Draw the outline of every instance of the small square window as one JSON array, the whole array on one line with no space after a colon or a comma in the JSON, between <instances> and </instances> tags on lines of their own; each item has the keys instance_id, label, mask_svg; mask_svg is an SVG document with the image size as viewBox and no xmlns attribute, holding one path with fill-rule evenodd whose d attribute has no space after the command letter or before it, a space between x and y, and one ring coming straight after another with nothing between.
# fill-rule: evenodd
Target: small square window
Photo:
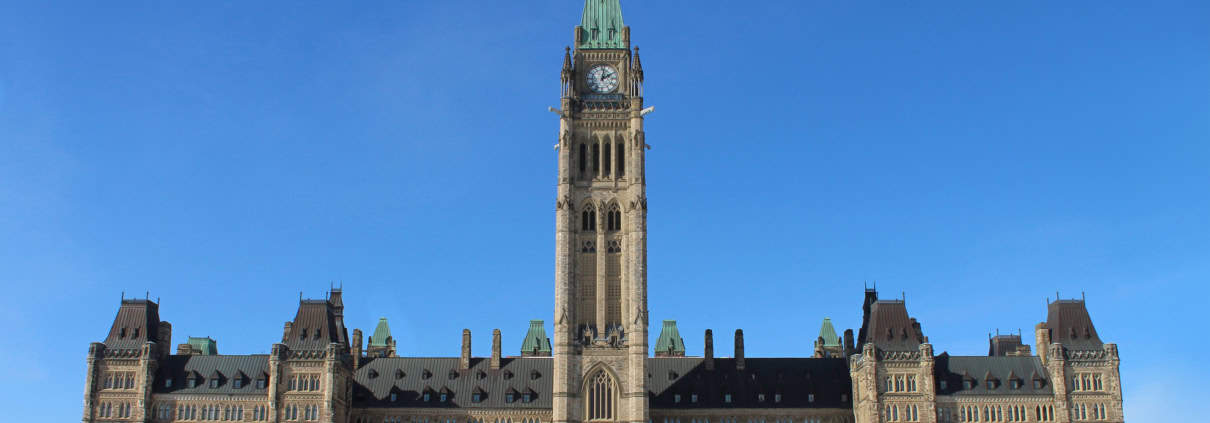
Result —
<instances>
[{"instance_id":1,"label":"small square window","mask_svg":"<svg viewBox=\"0 0 1210 423\"><path fill-rule=\"evenodd\" d=\"M266 380L264 379L258 379L257 382L257 389L265 389L266 385Z\"/></svg>"},{"instance_id":2,"label":"small square window","mask_svg":"<svg viewBox=\"0 0 1210 423\"><path fill-rule=\"evenodd\" d=\"M215 378L216 379L211 379L209 384L211 389L217 388L219 384L219 380Z\"/></svg>"},{"instance_id":3,"label":"small square window","mask_svg":"<svg viewBox=\"0 0 1210 423\"><path fill-rule=\"evenodd\" d=\"M782 395L780 394L775 394L774 398L774 402L776 403L780 403L782 400Z\"/></svg>"},{"instance_id":4,"label":"small square window","mask_svg":"<svg viewBox=\"0 0 1210 423\"><path fill-rule=\"evenodd\" d=\"M442 393L440 396L440 402L446 402L448 398L448 396L446 393Z\"/></svg>"},{"instance_id":5,"label":"small square window","mask_svg":"<svg viewBox=\"0 0 1210 423\"><path fill-rule=\"evenodd\" d=\"M391 393L390 396L390 401L392 402L396 402L397 400L397 394L395 393Z\"/></svg>"},{"instance_id":6,"label":"small square window","mask_svg":"<svg viewBox=\"0 0 1210 423\"><path fill-rule=\"evenodd\" d=\"M947 383L945 380L941 380L940 382L939 380L939 385L940 389L944 390L947 389Z\"/></svg>"},{"instance_id":7,"label":"small square window","mask_svg":"<svg viewBox=\"0 0 1210 423\"><path fill-rule=\"evenodd\" d=\"M814 403L815 399L815 395L813 394L808 394L808 402L810 403Z\"/></svg>"},{"instance_id":8,"label":"small square window","mask_svg":"<svg viewBox=\"0 0 1210 423\"><path fill-rule=\"evenodd\" d=\"M724 402L727 403L731 403L732 401L732 395L729 393L728 393L724 395Z\"/></svg>"},{"instance_id":9,"label":"small square window","mask_svg":"<svg viewBox=\"0 0 1210 423\"><path fill-rule=\"evenodd\" d=\"M532 397L531 394L527 393L524 393L522 397L523 402L525 402L527 403L532 401Z\"/></svg>"},{"instance_id":10,"label":"small square window","mask_svg":"<svg viewBox=\"0 0 1210 423\"><path fill-rule=\"evenodd\" d=\"M237 378L233 382L233 386L235 389L239 389L242 388L242 380Z\"/></svg>"},{"instance_id":11,"label":"small square window","mask_svg":"<svg viewBox=\"0 0 1210 423\"><path fill-rule=\"evenodd\" d=\"M507 393L506 396L506 401L507 403L511 403L515 401L515 398L513 393Z\"/></svg>"},{"instance_id":12,"label":"small square window","mask_svg":"<svg viewBox=\"0 0 1210 423\"><path fill-rule=\"evenodd\" d=\"M472 397L472 401L477 403L482 401L482 394L480 393L474 393Z\"/></svg>"},{"instance_id":13,"label":"small square window","mask_svg":"<svg viewBox=\"0 0 1210 423\"><path fill-rule=\"evenodd\" d=\"M423 396L423 401L428 402L429 402L431 398L431 394L427 393L424 393Z\"/></svg>"},{"instance_id":14,"label":"small square window","mask_svg":"<svg viewBox=\"0 0 1210 423\"><path fill-rule=\"evenodd\" d=\"M681 401L681 395L679 394L674 394L674 403L680 403Z\"/></svg>"},{"instance_id":15,"label":"small square window","mask_svg":"<svg viewBox=\"0 0 1210 423\"><path fill-rule=\"evenodd\" d=\"M973 389L974 383L972 380L964 380L963 384L963 388L967 390Z\"/></svg>"},{"instance_id":16,"label":"small square window","mask_svg":"<svg viewBox=\"0 0 1210 423\"><path fill-rule=\"evenodd\" d=\"M167 378L166 380L165 378L165 382L164 386L167 388L173 387L172 386L173 379L171 378Z\"/></svg>"},{"instance_id":17,"label":"small square window","mask_svg":"<svg viewBox=\"0 0 1210 423\"><path fill-rule=\"evenodd\" d=\"M691 398L690 398L692 403L697 403L698 401L698 395L696 394L691 394Z\"/></svg>"},{"instance_id":18,"label":"small square window","mask_svg":"<svg viewBox=\"0 0 1210 423\"><path fill-rule=\"evenodd\" d=\"M765 394L758 394L758 400L759 402L763 402L767 399L766 398Z\"/></svg>"}]
</instances>

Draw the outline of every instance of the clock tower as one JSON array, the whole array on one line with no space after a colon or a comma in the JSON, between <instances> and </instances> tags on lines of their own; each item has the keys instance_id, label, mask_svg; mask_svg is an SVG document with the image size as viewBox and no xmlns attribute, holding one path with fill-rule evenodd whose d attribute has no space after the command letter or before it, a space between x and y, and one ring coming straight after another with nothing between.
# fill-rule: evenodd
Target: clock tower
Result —
<instances>
[{"instance_id":1,"label":"clock tower","mask_svg":"<svg viewBox=\"0 0 1210 423\"><path fill-rule=\"evenodd\" d=\"M574 31L574 49L567 47L562 67L556 217L555 309L553 423L606 422L647 423L648 417L646 370L648 330L646 275L646 206L644 170L645 148L643 125L642 70L637 47L631 52L629 27L624 25L619 0L586 0L581 23Z\"/></svg>"}]
</instances>

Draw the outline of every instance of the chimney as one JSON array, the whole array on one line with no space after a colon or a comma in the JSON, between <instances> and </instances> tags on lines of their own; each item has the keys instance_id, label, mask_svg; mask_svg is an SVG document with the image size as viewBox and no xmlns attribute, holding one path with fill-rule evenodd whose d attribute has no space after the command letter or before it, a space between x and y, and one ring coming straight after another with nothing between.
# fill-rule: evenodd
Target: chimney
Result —
<instances>
[{"instance_id":1,"label":"chimney","mask_svg":"<svg viewBox=\"0 0 1210 423\"><path fill-rule=\"evenodd\" d=\"M499 329L494 329L493 332L492 349L490 361L490 369L496 370L500 368L501 364L501 333Z\"/></svg>"},{"instance_id":2,"label":"chimney","mask_svg":"<svg viewBox=\"0 0 1210 423\"><path fill-rule=\"evenodd\" d=\"M737 329L735 332L735 361L737 370L742 371L745 369L744 346L743 333L742 329Z\"/></svg>"},{"instance_id":3,"label":"chimney","mask_svg":"<svg viewBox=\"0 0 1210 423\"><path fill-rule=\"evenodd\" d=\"M362 331L359 329L354 329L352 337L353 370L356 371L359 367L360 361L362 357Z\"/></svg>"},{"instance_id":4,"label":"chimney","mask_svg":"<svg viewBox=\"0 0 1210 423\"><path fill-rule=\"evenodd\" d=\"M470 366L471 356L471 333L469 329L464 329L462 332L461 357L460 362L460 368L463 370L468 370Z\"/></svg>"},{"instance_id":5,"label":"chimney","mask_svg":"<svg viewBox=\"0 0 1210 423\"><path fill-rule=\"evenodd\" d=\"M854 341L854 333L852 329L847 329L844 333L844 356L847 357L851 355L856 353Z\"/></svg>"},{"instance_id":6,"label":"chimney","mask_svg":"<svg viewBox=\"0 0 1210 423\"><path fill-rule=\"evenodd\" d=\"M705 333L704 359L706 371L714 371L714 352L713 345L712 330L706 328Z\"/></svg>"},{"instance_id":7,"label":"chimney","mask_svg":"<svg viewBox=\"0 0 1210 423\"><path fill-rule=\"evenodd\" d=\"M172 325L166 321L161 321L158 328L157 339L157 347L159 348L161 359L167 358L171 353Z\"/></svg>"},{"instance_id":8,"label":"chimney","mask_svg":"<svg viewBox=\"0 0 1210 423\"><path fill-rule=\"evenodd\" d=\"M283 333L282 342L283 343L287 342L292 328L292 323L291 321L287 321L284 325L284 329Z\"/></svg>"},{"instance_id":9,"label":"chimney","mask_svg":"<svg viewBox=\"0 0 1210 423\"><path fill-rule=\"evenodd\" d=\"M177 355L193 355L192 345L186 343L177 345Z\"/></svg>"},{"instance_id":10,"label":"chimney","mask_svg":"<svg viewBox=\"0 0 1210 423\"><path fill-rule=\"evenodd\" d=\"M1035 330L1037 352L1043 365L1048 364L1049 354L1049 349L1051 342L1050 330L1047 324L1044 322L1036 325Z\"/></svg>"}]
</instances>

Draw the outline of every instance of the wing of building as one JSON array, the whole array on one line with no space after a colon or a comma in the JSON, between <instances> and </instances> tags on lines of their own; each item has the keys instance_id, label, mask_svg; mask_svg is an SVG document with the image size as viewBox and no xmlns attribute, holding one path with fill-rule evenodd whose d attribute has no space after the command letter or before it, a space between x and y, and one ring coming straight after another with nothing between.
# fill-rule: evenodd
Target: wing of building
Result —
<instances>
[{"instance_id":1,"label":"wing of building","mask_svg":"<svg viewBox=\"0 0 1210 423\"><path fill-rule=\"evenodd\" d=\"M89 346L82 422L184 422L207 421L372 423L824 423L911 422L1123 422L1117 346L1100 339L1083 300L1058 300L1048 305L1047 320L1036 326L1036 355L1016 334L991 337L988 356L938 355L903 300L881 300L873 289L864 292L861 329L838 335L830 319L824 319L812 350L800 357L746 358L742 331L735 331L731 358L715 357L712 331L705 331L703 357L689 357L675 321L664 321L649 357L647 294L647 228L645 108L643 96L644 71L618 0L586 0L581 20L562 60L556 198L555 292L552 338L541 320L531 321L515 356L503 355L500 330L493 332L491 357L471 357L472 333L463 331L461 354L455 357L407 357L408 346L397 346L386 318L380 319L364 344L362 331L345 329L343 291L335 288L323 299L299 300L297 312L266 355L224 355L215 339L190 337L172 352L172 330L155 301L122 299L107 338Z\"/></svg>"}]
</instances>

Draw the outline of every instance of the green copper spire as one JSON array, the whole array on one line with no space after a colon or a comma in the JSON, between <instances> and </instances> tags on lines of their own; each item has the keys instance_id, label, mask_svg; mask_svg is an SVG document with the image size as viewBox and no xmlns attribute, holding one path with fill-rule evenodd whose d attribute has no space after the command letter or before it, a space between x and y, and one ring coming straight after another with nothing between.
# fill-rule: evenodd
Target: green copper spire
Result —
<instances>
[{"instance_id":1,"label":"green copper spire","mask_svg":"<svg viewBox=\"0 0 1210 423\"><path fill-rule=\"evenodd\" d=\"M661 332L655 346L655 355L658 357L683 357L685 354L685 349L682 337L680 336L675 320L664 320Z\"/></svg>"},{"instance_id":2,"label":"green copper spire","mask_svg":"<svg viewBox=\"0 0 1210 423\"><path fill-rule=\"evenodd\" d=\"M624 26L619 0L586 0L581 23L578 31L577 48L586 49L624 49L628 48L623 38Z\"/></svg>"},{"instance_id":3,"label":"green copper spire","mask_svg":"<svg viewBox=\"0 0 1210 423\"><path fill-rule=\"evenodd\" d=\"M374 347L387 347L389 338L392 338L387 319L383 316L379 321L373 334L370 340L369 346Z\"/></svg>"},{"instance_id":4,"label":"green copper spire","mask_svg":"<svg viewBox=\"0 0 1210 423\"><path fill-rule=\"evenodd\" d=\"M819 337L823 338L825 347L841 347L841 340L837 334L831 322L830 318L824 318L819 335Z\"/></svg>"},{"instance_id":5,"label":"green copper spire","mask_svg":"<svg viewBox=\"0 0 1210 423\"><path fill-rule=\"evenodd\" d=\"M207 337L188 337L187 343L190 345L193 351L197 351L201 355L218 355L217 343L214 339Z\"/></svg>"},{"instance_id":6,"label":"green copper spire","mask_svg":"<svg viewBox=\"0 0 1210 423\"><path fill-rule=\"evenodd\" d=\"M545 332L543 320L531 320L529 329L522 343L521 352L521 356L551 356L551 343Z\"/></svg>"}]
</instances>

